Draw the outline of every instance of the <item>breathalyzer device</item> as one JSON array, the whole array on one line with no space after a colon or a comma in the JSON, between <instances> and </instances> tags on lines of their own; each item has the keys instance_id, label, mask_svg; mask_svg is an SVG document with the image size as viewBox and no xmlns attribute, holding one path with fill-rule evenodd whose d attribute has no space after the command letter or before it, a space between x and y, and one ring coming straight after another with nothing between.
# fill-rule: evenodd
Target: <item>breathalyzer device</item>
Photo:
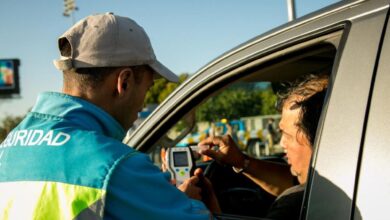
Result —
<instances>
[{"instance_id":1,"label":"breathalyzer device","mask_svg":"<svg viewBox=\"0 0 390 220\"><path fill-rule=\"evenodd\" d=\"M185 180L189 178L193 175L195 168L195 162L192 153L192 149L189 147L174 147L172 148L168 148L166 154L166 160L168 169L171 174L171 178L173 183L177 186L181 185L184 181Z\"/></svg>"}]
</instances>

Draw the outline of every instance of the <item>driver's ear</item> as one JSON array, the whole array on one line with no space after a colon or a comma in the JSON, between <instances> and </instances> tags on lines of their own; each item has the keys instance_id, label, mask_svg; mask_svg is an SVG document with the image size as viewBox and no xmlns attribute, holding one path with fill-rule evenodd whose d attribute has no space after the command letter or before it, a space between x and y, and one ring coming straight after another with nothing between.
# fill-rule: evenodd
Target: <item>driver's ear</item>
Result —
<instances>
[{"instance_id":1,"label":"driver's ear","mask_svg":"<svg viewBox=\"0 0 390 220\"><path fill-rule=\"evenodd\" d=\"M119 73L117 77L117 82L116 89L119 96L124 96L134 84L134 73L132 69L130 68L123 68Z\"/></svg>"}]
</instances>

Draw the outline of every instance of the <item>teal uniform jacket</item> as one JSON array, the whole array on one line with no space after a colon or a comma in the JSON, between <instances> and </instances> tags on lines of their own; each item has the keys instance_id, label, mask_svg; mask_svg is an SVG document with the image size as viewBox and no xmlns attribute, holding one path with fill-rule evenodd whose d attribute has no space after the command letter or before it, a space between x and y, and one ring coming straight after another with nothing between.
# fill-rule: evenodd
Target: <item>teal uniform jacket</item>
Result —
<instances>
[{"instance_id":1,"label":"teal uniform jacket","mask_svg":"<svg viewBox=\"0 0 390 220\"><path fill-rule=\"evenodd\" d=\"M124 136L125 132L118 122L100 108L82 99L59 93L47 92L40 95L35 106L23 121L11 132L0 146L0 219L133 219L210 219L210 214L204 204L196 200L192 200L169 183L169 175L161 172L151 161L148 156L129 147L121 142Z\"/></svg>"}]
</instances>

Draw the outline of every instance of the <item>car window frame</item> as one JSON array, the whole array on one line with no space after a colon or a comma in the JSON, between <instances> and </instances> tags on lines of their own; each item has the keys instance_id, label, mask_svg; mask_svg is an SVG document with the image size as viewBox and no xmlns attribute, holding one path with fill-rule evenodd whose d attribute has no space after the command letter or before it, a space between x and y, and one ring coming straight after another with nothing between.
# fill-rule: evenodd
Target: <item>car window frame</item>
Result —
<instances>
[{"instance_id":1,"label":"car window frame","mask_svg":"<svg viewBox=\"0 0 390 220\"><path fill-rule=\"evenodd\" d=\"M133 132L131 136L126 138L124 142L142 152L145 152L149 145L153 142L157 141L156 137L150 137L155 134L151 130L161 129L166 130L182 117L190 110L193 105L198 103L214 91L250 74L253 68L258 68L257 66L267 61L274 59L287 51L296 51L300 46L304 48L310 46L306 43L311 41L311 45L319 41L318 39L329 34L341 31L344 27L346 23L337 23L329 26L325 26L322 30L306 31L296 36L292 36L288 33L283 44L279 44L267 49L261 50L256 54L249 53L246 51L241 52L245 54L233 64L228 65L215 71L213 68L204 70L195 74L176 89L139 127L140 128ZM148 121L160 121L158 126L162 126L163 128L152 127L142 128L142 124L148 124ZM170 109L173 111L164 112L161 108ZM268 42L261 42L262 46Z\"/></svg>"}]
</instances>

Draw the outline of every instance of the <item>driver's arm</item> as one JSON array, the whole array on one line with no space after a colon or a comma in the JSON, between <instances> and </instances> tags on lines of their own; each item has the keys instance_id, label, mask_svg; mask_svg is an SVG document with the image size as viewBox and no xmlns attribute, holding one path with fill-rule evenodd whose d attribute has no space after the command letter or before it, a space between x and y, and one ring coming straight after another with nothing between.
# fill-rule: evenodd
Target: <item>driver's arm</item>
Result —
<instances>
[{"instance_id":1,"label":"driver's arm","mask_svg":"<svg viewBox=\"0 0 390 220\"><path fill-rule=\"evenodd\" d=\"M206 155L213 158L219 162L233 166L239 169L244 168L243 173L245 175L269 193L275 196L280 195L285 190L293 185L293 177L291 174L287 165L250 158L245 156L239 149L234 141L229 135L227 135L220 137L210 137L202 141L198 144L201 154ZM214 150L209 146L218 146L218 151ZM249 158L249 163L245 164L245 159Z\"/></svg>"},{"instance_id":2,"label":"driver's arm","mask_svg":"<svg viewBox=\"0 0 390 220\"><path fill-rule=\"evenodd\" d=\"M282 192L294 185L293 177L290 172L288 166L283 164L250 158L248 157L249 162L248 167L244 169L242 173L269 193L275 196L279 196Z\"/></svg>"}]
</instances>

